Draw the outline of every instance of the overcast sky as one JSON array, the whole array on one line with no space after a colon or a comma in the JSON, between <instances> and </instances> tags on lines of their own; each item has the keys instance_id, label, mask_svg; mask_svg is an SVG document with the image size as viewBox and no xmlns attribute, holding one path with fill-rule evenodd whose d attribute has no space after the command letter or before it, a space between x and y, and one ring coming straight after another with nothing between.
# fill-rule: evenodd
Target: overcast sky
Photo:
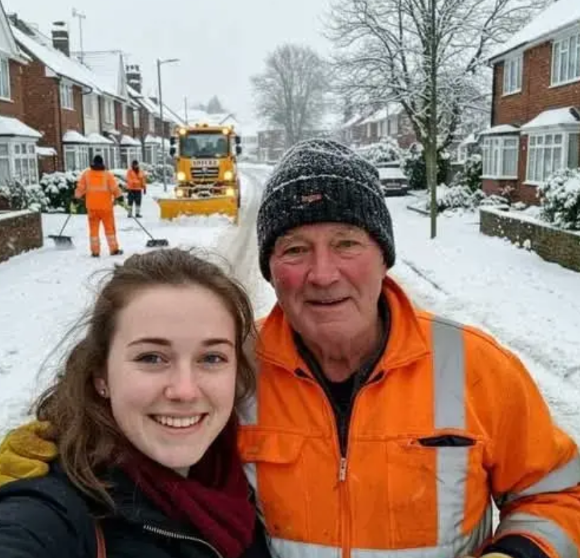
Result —
<instances>
[{"instance_id":1,"label":"overcast sky","mask_svg":"<svg viewBox=\"0 0 580 558\"><path fill-rule=\"evenodd\" d=\"M71 34L72 50L79 50L79 33L78 20L72 17L73 6L87 16L83 23L84 50L121 50L126 54L128 63L140 63L144 76L144 93L155 94L157 89L156 58L180 58L179 64L163 66L163 98L175 109L183 108L185 96L193 102L207 102L213 94L217 94L227 108L238 113L243 120L253 119L254 115L250 76L260 71L266 54L284 41L299 42L310 45L322 54L328 54L329 46L322 34L322 22L329 0L75 0L2 0L7 13L15 12L23 19L37 23L43 32L49 34L52 22L58 20L68 21Z\"/></svg>"}]
</instances>

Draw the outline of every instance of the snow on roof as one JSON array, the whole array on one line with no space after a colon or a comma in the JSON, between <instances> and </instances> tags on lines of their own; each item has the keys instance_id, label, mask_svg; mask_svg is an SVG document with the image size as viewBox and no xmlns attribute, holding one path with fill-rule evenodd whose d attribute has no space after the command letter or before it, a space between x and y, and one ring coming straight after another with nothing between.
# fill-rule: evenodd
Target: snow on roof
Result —
<instances>
[{"instance_id":1,"label":"snow on roof","mask_svg":"<svg viewBox=\"0 0 580 558\"><path fill-rule=\"evenodd\" d=\"M0 136L10 136L34 138L38 139L42 137L42 134L15 118L10 117L0 116Z\"/></svg>"},{"instance_id":2,"label":"snow on roof","mask_svg":"<svg viewBox=\"0 0 580 558\"><path fill-rule=\"evenodd\" d=\"M98 76L105 92L111 95L125 99L128 97L123 58L121 52L108 52L104 53L98 52L84 52L82 56L83 63ZM74 57L80 59L79 55L75 52Z\"/></svg>"},{"instance_id":3,"label":"snow on roof","mask_svg":"<svg viewBox=\"0 0 580 558\"><path fill-rule=\"evenodd\" d=\"M120 141L120 145L125 146L139 146L140 148L141 144L140 141L131 137L127 135L123 135Z\"/></svg>"},{"instance_id":4,"label":"snow on roof","mask_svg":"<svg viewBox=\"0 0 580 558\"><path fill-rule=\"evenodd\" d=\"M515 127L511 125L499 125L483 130L480 135L489 135L510 134L518 133L520 132L519 128Z\"/></svg>"},{"instance_id":5,"label":"snow on roof","mask_svg":"<svg viewBox=\"0 0 580 558\"><path fill-rule=\"evenodd\" d=\"M580 116L574 107L569 107L565 108L546 110L521 127L521 131L533 129L551 127L563 127L572 125L578 127L580 126Z\"/></svg>"},{"instance_id":6,"label":"snow on roof","mask_svg":"<svg viewBox=\"0 0 580 558\"><path fill-rule=\"evenodd\" d=\"M471 133L461 141L458 147L464 147L478 143L475 133Z\"/></svg>"},{"instance_id":7,"label":"snow on roof","mask_svg":"<svg viewBox=\"0 0 580 558\"><path fill-rule=\"evenodd\" d=\"M341 129L346 129L351 127L356 124L362 119L361 115L357 113L352 116L352 117L342 124Z\"/></svg>"},{"instance_id":8,"label":"snow on roof","mask_svg":"<svg viewBox=\"0 0 580 558\"><path fill-rule=\"evenodd\" d=\"M98 84L98 78L87 68L75 60L68 57L61 52L47 45L43 44L34 38L27 35L11 24L11 29L18 44L58 75L62 76L76 83L98 91L101 89Z\"/></svg>"},{"instance_id":9,"label":"snow on roof","mask_svg":"<svg viewBox=\"0 0 580 558\"><path fill-rule=\"evenodd\" d=\"M105 145L114 144L114 142L100 134L96 133L92 133L86 137L87 141L92 144L99 145Z\"/></svg>"},{"instance_id":10,"label":"snow on roof","mask_svg":"<svg viewBox=\"0 0 580 558\"><path fill-rule=\"evenodd\" d=\"M46 147L36 146L36 154L41 157L48 156L56 156L57 154L56 150L54 148L50 147Z\"/></svg>"},{"instance_id":11,"label":"snow on roof","mask_svg":"<svg viewBox=\"0 0 580 558\"><path fill-rule=\"evenodd\" d=\"M386 119L390 116L398 114L401 112L401 105L398 103L386 103L388 105L376 111L364 120L361 124L374 123L382 121Z\"/></svg>"},{"instance_id":12,"label":"snow on roof","mask_svg":"<svg viewBox=\"0 0 580 558\"><path fill-rule=\"evenodd\" d=\"M63 135L62 142L65 143L89 143L86 137L82 135L78 132L73 130L69 130Z\"/></svg>"},{"instance_id":13,"label":"snow on roof","mask_svg":"<svg viewBox=\"0 0 580 558\"><path fill-rule=\"evenodd\" d=\"M0 2L0 51L10 58L19 62L25 62L26 60L22 52L17 45L13 34L11 30L7 16L1 1Z\"/></svg>"},{"instance_id":14,"label":"snow on roof","mask_svg":"<svg viewBox=\"0 0 580 558\"><path fill-rule=\"evenodd\" d=\"M160 143L160 138L157 137L150 134L149 134L145 137L144 142L146 144L156 144Z\"/></svg>"},{"instance_id":15,"label":"snow on roof","mask_svg":"<svg viewBox=\"0 0 580 558\"><path fill-rule=\"evenodd\" d=\"M533 44L542 39L546 39L560 31L576 23L580 22L580 0L556 0L526 26L514 35L505 43L499 46L497 50L491 55L490 60L494 60L519 47Z\"/></svg>"}]
</instances>

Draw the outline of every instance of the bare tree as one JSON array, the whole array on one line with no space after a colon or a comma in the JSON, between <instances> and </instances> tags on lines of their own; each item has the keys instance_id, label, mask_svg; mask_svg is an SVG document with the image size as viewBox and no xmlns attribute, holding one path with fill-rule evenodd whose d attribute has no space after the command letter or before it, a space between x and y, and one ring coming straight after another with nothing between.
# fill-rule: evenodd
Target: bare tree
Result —
<instances>
[{"instance_id":1,"label":"bare tree","mask_svg":"<svg viewBox=\"0 0 580 558\"><path fill-rule=\"evenodd\" d=\"M286 44L279 47L266 58L264 71L252 78L258 116L271 124L282 128L285 132L287 147L304 138L307 131L315 128L323 116L325 97L328 87L327 64L310 47L292 44Z\"/></svg>"},{"instance_id":2,"label":"bare tree","mask_svg":"<svg viewBox=\"0 0 580 558\"><path fill-rule=\"evenodd\" d=\"M341 89L358 104L373 106L390 101L400 102L412 125L418 139L424 147L427 166L427 180L433 199L436 193L437 150L450 144L464 114L480 112L490 105L491 79L486 63L492 50L528 22L531 17L552 0L335 0L329 18L328 33L338 50L334 61ZM436 236L435 203L431 203L433 210L431 236Z\"/></svg>"}]
</instances>

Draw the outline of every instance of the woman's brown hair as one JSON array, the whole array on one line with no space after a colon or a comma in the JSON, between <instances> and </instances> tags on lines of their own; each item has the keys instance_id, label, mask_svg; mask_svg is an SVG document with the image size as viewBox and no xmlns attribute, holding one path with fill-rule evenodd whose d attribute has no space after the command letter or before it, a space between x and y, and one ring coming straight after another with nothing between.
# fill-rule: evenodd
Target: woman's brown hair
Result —
<instances>
[{"instance_id":1,"label":"woman's brown hair","mask_svg":"<svg viewBox=\"0 0 580 558\"><path fill-rule=\"evenodd\" d=\"M220 297L234 319L236 330L237 380L236 408L240 406L246 397L252 394L255 387L255 371L244 349L244 345L254 333L253 315L250 301L243 288L219 266L208 259L182 249L162 249L132 256L109 273L91 309L79 324L86 332L81 340L75 344L57 375L55 383L40 396L34 406L38 420L49 421L58 447L61 465L72 482L81 490L106 503L112 504L105 485L97 476L97 470L114 462L125 440L114 419L108 401L97 395L93 380L106 374L108 355L119 314L140 290L158 286L180 286L193 285L205 287Z\"/></svg>"}]
</instances>

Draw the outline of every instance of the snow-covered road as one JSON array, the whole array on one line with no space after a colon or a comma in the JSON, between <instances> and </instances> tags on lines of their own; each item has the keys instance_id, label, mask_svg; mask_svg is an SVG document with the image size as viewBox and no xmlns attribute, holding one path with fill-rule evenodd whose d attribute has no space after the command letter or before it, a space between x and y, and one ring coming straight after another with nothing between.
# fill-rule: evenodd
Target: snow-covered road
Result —
<instances>
[{"instance_id":1,"label":"snow-covered road","mask_svg":"<svg viewBox=\"0 0 580 558\"><path fill-rule=\"evenodd\" d=\"M481 326L519 354L531 371L548 400L558 421L580 442L580 325L580 275L545 262L533 254L514 248L502 240L484 237L478 233L477 214L440 219L440 236L434 241L428 241L428 219L406 210L407 199L388 199L387 203L393 215L399 261L392 272L407 288L417 304L450 318ZM57 251L48 240L43 249L19 256L0 266L0 433L23 419L28 405L50 378L50 368L39 376L39 367L91 299L97 271L109 268L115 260L107 256L95 261L88 256L85 216L74 216L68 232L74 237L76 250ZM223 217L182 218L173 222L161 222L158 217L158 208L151 196L161 193L161 186L152 186L145 200L143 223L155 237L167 238L172 246L197 246L218 252L232 262L236 274L248 290L258 316L264 315L274 303L273 290L259 275L255 228L255 220L263 183L269 172L268 167L246 165L242 170L243 195L240 225L236 226ZM144 249L147 236L118 209L119 238L127 255ZM43 215L44 235L57 232L62 221L62 215Z\"/></svg>"}]
</instances>

